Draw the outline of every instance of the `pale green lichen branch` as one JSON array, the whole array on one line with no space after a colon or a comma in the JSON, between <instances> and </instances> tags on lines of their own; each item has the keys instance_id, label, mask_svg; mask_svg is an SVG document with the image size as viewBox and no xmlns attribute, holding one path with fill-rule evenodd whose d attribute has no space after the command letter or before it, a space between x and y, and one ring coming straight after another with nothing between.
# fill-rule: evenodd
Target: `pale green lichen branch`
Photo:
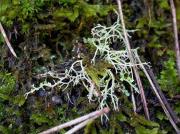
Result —
<instances>
[{"instance_id":1,"label":"pale green lichen branch","mask_svg":"<svg viewBox=\"0 0 180 134\"><path fill-rule=\"evenodd\" d=\"M58 86L59 88L63 88L63 90L67 89L68 86L70 86L70 84L74 84L72 85L74 86L80 83L81 82L83 82L83 85L89 90L87 91L91 91L90 95L91 93L92 95L92 91L97 97L98 95L98 94L94 89L95 87L91 79L88 75L86 71L85 72L85 67L83 65L82 60L78 60L74 62L69 69L68 71L66 68L65 73L61 74L56 74L58 73L51 71L49 71L43 75L46 76L51 76L49 77L53 78L54 82L52 83L45 81L41 83L40 84L39 86L35 87L35 85L32 85L32 87L31 91L27 92L25 95L26 99L27 98L29 94L34 93L34 92L40 90L38 89L43 89L44 91L47 87L53 89L53 88ZM89 100L91 98L90 96Z\"/></svg>"},{"instance_id":2,"label":"pale green lichen branch","mask_svg":"<svg viewBox=\"0 0 180 134\"><path fill-rule=\"evenodd\" d=\"M102 78L100 82L100 86L103 90L101 91L102 99L99 100L100 104L100 109L101 109L108 106L107 101L107 100L110 96L111 102L113 105L114 110L118 110L118 98L115 94L115 92L114 94L116 88L120 88L116 86L115 77L111 70L106 70L107 74Z\"/></svg>"},{"instance_id":3,"label":"pale green lichen branch","mask_svg":"<svg viewBox=\"0 0 180 134\"><path fill-rule=\"evenodd\" d=\"M118 110L119 104L119 100L116 94L117 92L121 92L129 97L129 92L126 88L128 87L123 84L128 83L131 88L139 94L139 91L134 80L133 72L132 67L134 66L149 65L146 63L139 62L139 57L136 49L131 50L135 63L131 63L130 57L129 57L126 44L122 30L122 28L119 22L119 17L117 13L117 21L111 26L107 27L99 24L91 30L92 36L94 37L86 39L86 42L96 47L93 58L91 60L93 65L95 65L99 59L104 61L109 64L113 67L111 69L104 67L105 71L104 76L98 78L99 82L96 82L86 70L88 66L84 63L83 65L83 59L75 61L68 70L67 68L64 73L58 73L54 71L49 71L43 75L53 78L53 82L49 82L45 81L38 86L32 85L32 90L25 94L26 98L30 94L40 89L46 90L44 89L48 88L52 89L56 87L63 89L63 91L67 89L70 85L76 86L78 84L82 85L87 89L88 93L87 97L91 103L91 101L99 101L99 108L101 109L110 105L113 105L114 110ZM118 43L118 50L116 50L111 47L112 43ZM133 30L127 30L127 32L133 32ZM115 69L115 72L111 71Z\"/></svg>"}]
</instances>

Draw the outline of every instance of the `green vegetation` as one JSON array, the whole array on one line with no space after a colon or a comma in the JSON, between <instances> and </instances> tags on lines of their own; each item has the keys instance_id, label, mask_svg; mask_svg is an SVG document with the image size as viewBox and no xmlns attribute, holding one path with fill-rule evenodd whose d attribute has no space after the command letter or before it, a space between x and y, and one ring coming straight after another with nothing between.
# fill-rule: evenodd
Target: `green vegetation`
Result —
<instances>
[{"instance_id":1,"label":"green vegetation","mask_svg":"<svg viewBox=\"0 0 180 134\"><path fill-rule=\"evenodd\" d=\"M15 78L12 76L10 76L12 75L5 72L1 72L3 73L0 73L0 86L1 84L0 89L0 96L1 100L5 100L3 101L10 99L9 97L13 91L13 89L15 85Z\"/></svg>"},{"instance_id":2,"label":"green vegetation","mask_svg":"<svg viewBox=\"0 0 180 134\"><path fill-rule=\"evenodd\" d=\"M84 130L80 130L79 133L92 134L101 133L105 134L111 133L150 134L158 134L175 133L173 129L154 95L150 90L150 87L143 74L141 76L145 90L150 111L151 121L149 121L144 118L142 105L140 99L132 73L127 66L125 70L120 67L119 56L128 63L130 62L126 58L125 45L122 38L114 38L109 36L118 34L111 31L113 26L120 33L122 28L116 22L117 16L113 9L118 9L115 2L99 0L0 0L0 20L14 49L18 57L16 60L10 53L1 35L0 36L0 120L0 133L7 134L25 133L32 134L38 133L58 124L63 123L86 114L99 108L107 105L119 111L113 111L108 115L109 121L102 123L100 119L91 122L86 126ZM133 55L139 54L141 58L150 63L162 90L177 114L180 115L180 103L177 97L180 93L180 82L177 75L175 59L173 34L170 8L168 0L141 1L137 0L123 0L123 10L127 29L134 29L135 31L128 31L131 43L133 50ZM41 83L45 82L52 85L59 80L56 71L60 74L69 72L69 76L74 76L77 70L81 72L83 68L83 73L71 78L72 82L67 85L55 86L51 89L47 85L44 89L40 88L35 92L30 92L33 84L37 88ZM99 92L107 91L111 88L115 81L116 88L121 87L121 91L115 90L114 94L107 93L107 99L105 96L99 97ZM131 91L130 87L134 87L137 109L138 115L133 114L133 106L131 100ZM177 22L180 23L180 2L175 0L175 4L177 9ZM88 77L89 82L79 79L82 74ZM42 75L55 70L54 74L50 73L51 77ZM70 70L76 60L79 64L74 64L76 71ZM89 92L93 86L98 90L93 92ZM27 100L24 95L29 92ZM58 133L66 133L65 129ZM67 83L67 78L62 82ZM101 38L97 38L99 33ZM178 30L180 29L180 25L178 25ZM56 77L54 80L51 76ZM103 40L109 38L111 40ZM94 85L90 82L94 81ZM120 46L117 44L122 43Z\"/></svg>"},{"instance_id":3,"label":"green vegetation","mask_svg":"<svg viewBox=\"0 0 180 134\"><path fill-rule=\"evenodd\" d=\"M177 73L175 66L175 59L170 57L168 60L169 61L164 62L164 68L165 66L164 70L161 71L160 76L159 82L161 86L162 90L168 92L168 95L172 97L175 95L173 94L178 94L180 91L179 82L180 82L178 78Z\"/></svg>"}]
</instances>

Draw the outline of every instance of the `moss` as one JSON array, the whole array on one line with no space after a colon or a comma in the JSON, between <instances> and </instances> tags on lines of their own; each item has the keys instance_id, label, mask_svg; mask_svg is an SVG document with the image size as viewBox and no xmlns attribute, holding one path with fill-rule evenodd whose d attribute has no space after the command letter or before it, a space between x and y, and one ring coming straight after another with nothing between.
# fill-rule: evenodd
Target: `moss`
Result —
<instances>
[{"instance_id":1,"label":"moss","mask_svg":"<svg viewBox=\"0 0 180 134\"><path fill-rule=\"evenodd\" d=\"M105 25L109 19L109 26L113 23L116 17L111 11L116 3L112 2L107 3L102 0L46 0L0 0L0 19L7 34L10 38L13 47L17 53L19 58L15 60L5 47L4 40L0 34L0 51L1 55L0 62L0 123L0 133L10 134L29 133L35 134L47 129L58 124L63 123L95 110L99 106L93 102L89 103L87 99L87 90L83 87L79 85L74 87L70 86L69 89L72 103L68 99L67 92L62 93L62 90L55 90L51 91L48 89L42 93L37 92L33 94L25 101L24 97L24 93L30 90L30 84L40 82L36 75L56 67L60 73L62 68L58 68L61 63L65 61L64 69L68 67L69 61L72 55L73 40L90 37L90 31L94 24L100 24ZM179 116L180 113L180 103L173 97L179 93L179 82L177 79L177 75L174 56L168 54L170 50L174 50L173 43L173 36L171 22L171 17L170 8L167 0L159 0L155 1L123 0L123 11L128 29L139 29L132 35L131 42L133 47L140 47L141 56L151 62L154 71L158 77L162 89L166 94L167 98L171 97L171 104ZM109 113L109 121L102 124L100 118L88 124L85 129L85 133L101 133L105 134L114 133L136 133L140 134L147 133L175 133L166 117L163 113L162 109L153 105L149 104L150 113L154 122L150 122L146 120L141 116L132 115L132 103L128 101L130 98L122 96L117 90L118 97L120 101L120 111ZM96 48L91 44L84 40L88 52L84 54L83 62L90 77L98 84L100 79L104 74L104 69L113 69L110 65L97 59L97 65L92 65L90 60ZM179 0L175 0L178 23L180 22L180 4ZM148 100L155 102L152 94L149 95L149 85L145 84L145 91L148 95ZM51 101L53 96L58 96L62 100L61 104L55 104ZM139 104L140 100L137 96L136 100ZM66 129L59 133L66 133ZM137 105L138 108L142 107Z\"/></svg>"},{"instance_id":2,"label":"moss","mask_svg":"<svg viewBox=\"0 0 180 134\"><path fill-rule=\"evenodd\" d=\"M11 73L4 72L0 72L0 98L3 100L7 100L11 98L9 98L13 91L15 86L15 81L16 83L15 77L10 74Z\"/></svg>"},{"instance_id":3,"label":"moss","mask_svg":"<svg viewBox=\"0 0 180 134\"><path fill-rule=\"evenodd\" d=\"M97 134L94 122L96 121L90 121L86 126L84 130L84 134Z\"/></svg>"}]
</instances>

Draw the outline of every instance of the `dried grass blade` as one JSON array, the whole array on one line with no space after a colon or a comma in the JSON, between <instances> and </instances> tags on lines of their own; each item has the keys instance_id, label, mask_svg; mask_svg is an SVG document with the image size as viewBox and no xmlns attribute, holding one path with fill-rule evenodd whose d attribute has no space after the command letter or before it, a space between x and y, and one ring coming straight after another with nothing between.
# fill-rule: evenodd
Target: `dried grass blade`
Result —
<instances>
[{"instance_id":1,"label":"dried grass blade","mask_svg":"<svg viewBox=\"0 0 180 134\"><path fill-rule=\"evenodd\" d=\"M0 21L0 30L7 45L13 55L13 56L17 58L17 56L14 50L11 45L11 44L8 39L4 29Z\"/></svg>"}]
</instances>

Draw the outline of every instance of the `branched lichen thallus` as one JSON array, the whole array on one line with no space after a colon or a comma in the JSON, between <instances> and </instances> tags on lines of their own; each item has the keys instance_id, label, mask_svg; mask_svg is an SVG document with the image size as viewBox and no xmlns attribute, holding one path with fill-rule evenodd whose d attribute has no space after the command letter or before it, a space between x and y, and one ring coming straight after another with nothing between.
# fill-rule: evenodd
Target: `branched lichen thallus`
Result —
<instances>
[{"instance_id":1,"label":"branched lichen thallus","mask_svg":"<svg viewBox=\"0 0 180 134\"><path fill-rule=\"evenodd\" d=\"M91 101L96 101L99 105L100 109L111 106L114 110L118 110L119 99L116 93L120 91L126 96L131 95L124 83L128 83L131 88L136 92L139 93L139 91L134 80L132 66L138 66L142 64L146 64L148 63L135 62L134 64L130 62L130 59L127 50L126 44L122 30L121 24L120 23L118 13L117 15L117 21L112 25L108 27L99 24L91 30L92 38L84 39L84 42L94 46L96 49L93 57L91 60L91 69L89 69L87 65L83 63L83 59L79 59L73 62L72 65L61 74L57 74L54 70L46 72L45 74L53 78L53 83L46 81L40 83L37 87L33 85L31 90L25 94L26 97L30 94L40 89L44 90L48 87L51 88L58 87L63 89L63 91L67 89L70 85L76 86L74 85L80 84L86 88L88 92L87 98ZM96 69L98 62L99 59L105 63L110 65L111 69L105 66L100 68L100 70ZM138 57L137 49L131 49L135 61L139 61ZM117 44L118 50L111 47L112 42ZM127 30L128 33L134 30ZM78 70L77 68L78 65Z\"/></svg>"}]
</instances>

